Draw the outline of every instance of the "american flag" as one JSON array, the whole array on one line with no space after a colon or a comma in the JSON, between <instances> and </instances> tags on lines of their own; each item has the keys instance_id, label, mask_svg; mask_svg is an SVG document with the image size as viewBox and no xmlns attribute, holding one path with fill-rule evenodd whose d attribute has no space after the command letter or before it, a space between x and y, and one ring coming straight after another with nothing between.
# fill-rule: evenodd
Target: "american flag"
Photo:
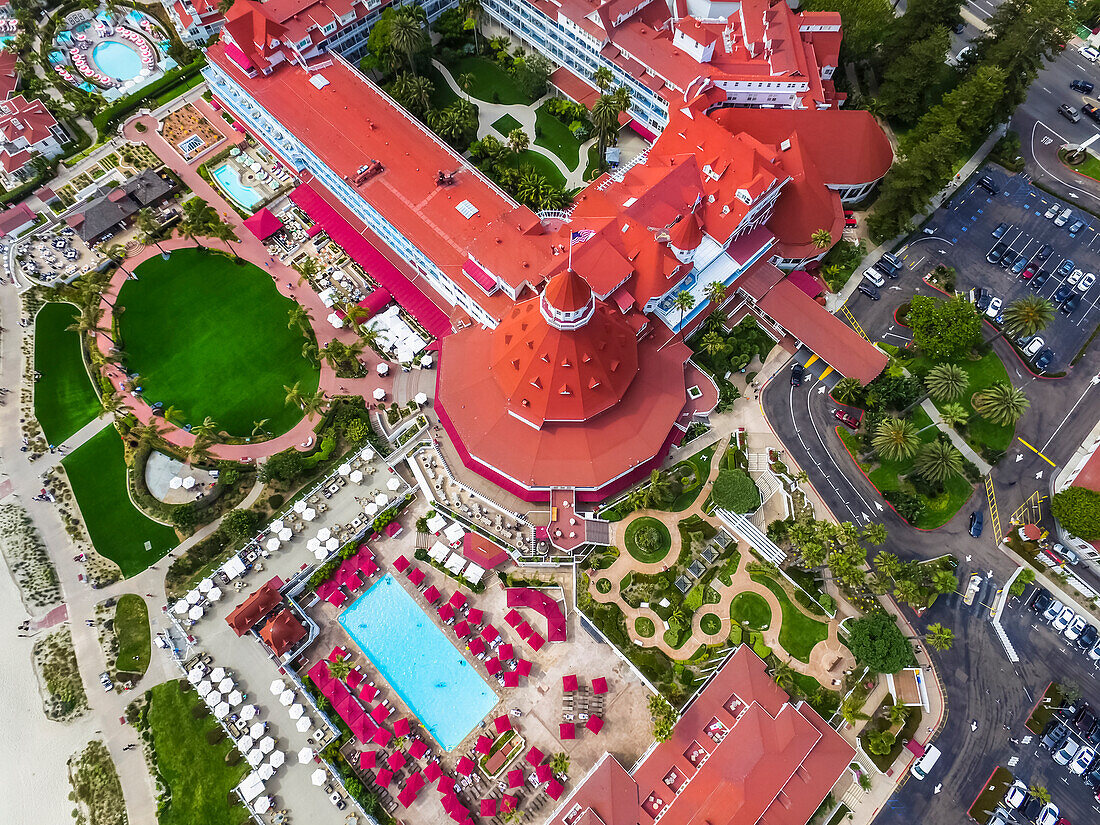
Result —
<instances>
[{"instance_id":1,"label":"american flag","mask_svg":"<svg viewBox=\"0 0 1100 825\"><path fill-rule=\"evenodd\" d=\"M582 244L595 235L595 230L589 229L582 229L584 230L573 231L571 232L570 241L570 246Z\"/></svg>"}]
</instances>

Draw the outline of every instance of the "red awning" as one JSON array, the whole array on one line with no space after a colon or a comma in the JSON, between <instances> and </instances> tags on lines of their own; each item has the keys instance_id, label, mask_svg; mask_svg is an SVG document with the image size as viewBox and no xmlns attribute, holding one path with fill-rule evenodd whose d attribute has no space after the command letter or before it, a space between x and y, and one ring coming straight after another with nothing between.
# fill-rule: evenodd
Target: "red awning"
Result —
<instances>
[{"instance_id":1,"label":"red awning","mask_svg":"<svg viewBox=\"0 0 1100 825\"><path fill-rule=\"evenodd\" d=\"M253 64L240 48L234 44L229 42L224 42L224 47L226 54L246 72L253 70L254 68Z\"/></svg>"},{"instance_id":2,"label":"red awning","mask_svg":"<svg viewBox=\"0 0 1100 825\"><path fill-rule=\"evenodd\" d=\"M387 289L379 287L368 294L363 300L359 302L359 306L365 309L373 316L379 312L392 300L392 296Z\"/></svg>"},{"instance_id":3,"label":"red awning","mask_svg":"<svg viewBox=\"0 0 1100 825\"><path fill-rule=\"evenodd\" d=\"M905 743L905 747L912 752L915 756L920 757L924 756L926 751L925 747L915 740L911 739Z\"/></svg>"},{"instance_id":4,"label":"red awning","mask_svg":"<svg viewBox=\"0 0 1100 825\"><path fill-rule=\"evenodd\" d=\"M803 270L797 270L792 272L787 276L789 281L805 293L811 298L815 298L823 292L823 288L820 282L809 273Z\"/></svg>"},{"instance_id":5,"label":"red awning","mask_svg":"<svg viewBox=\"0 0 1100 825\"><path fill-rule=\"evenodd\" d=\"M244 221L244 225L260 240L265 240L284 227L279 219L265 207Z\"/></svg>"},{"instance_id":6,"label":"red awning","mask_svg":"<svg viewBox=\"0 0 1100 825\"><path fill-rule=\"evenodd\" d=\"M471 259L467 259L464 263L462 269L465 274L488 294L494 293L498 288L498 282L490 275L478 264Z\"/></svg>"},{"instance_id":7,"label":"red awning","mask_svg":"<svg viewBox=\"0 0 1100 825\"><path fill-rule=\"evenodd\" d=\"M612 293L611 298L624 314L628 312L634 305L634 298L624 285L619 287Z\"/></svg>"}]
</instances>

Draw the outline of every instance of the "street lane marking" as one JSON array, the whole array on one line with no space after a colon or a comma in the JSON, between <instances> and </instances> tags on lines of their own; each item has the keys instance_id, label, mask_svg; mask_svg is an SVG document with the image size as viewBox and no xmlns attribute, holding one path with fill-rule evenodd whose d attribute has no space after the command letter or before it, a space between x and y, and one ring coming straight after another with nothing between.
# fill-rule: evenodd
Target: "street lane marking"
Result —
<instances>
[{"instance_id":1,"label":"street lane marking","mask_svg":"<svg viewBox=\"0 0 1100 825\"><path fill-rule=\"evenodd\" d=\"M1018 441L1027 447L1053 467L1058 467L1055 463L1046 456L1038 449L1023 439L1018 436Z\"/></svg>"},{"instance_id":2,"label":"street lane marking","mask_svg":"<svg viewBox=\"0 0 1100 825\"><path fill-rule=\"evenodd\" d=\"M818 356L814 353L807 361L804 366L807 368L811 366L818 360Z\"/></svg>"},{"instance_id":3,"label":"street lane marking","mask_svg":"<svg viewBox=\"0 0 1100 825\"><path fill-rule=\"evenodd\" d=\"M1093 386L1095 386L1094 378L1084 390L1078 400L1073 406L1050 436L1046 442L1042 445L1041 449L1045 451L1062 427L1080 404Z\"/></svg>"},{"instance_id":4,"label":"street lane marking","mask_svg":"<svg viewBox=\"0 0 1100 825\"><path fill-rule=\"evenodd\" d=\"M822 373L819 377L819 380L823 380L834 371L833 367L829 366Z\"/></svg>"}]
</instances>

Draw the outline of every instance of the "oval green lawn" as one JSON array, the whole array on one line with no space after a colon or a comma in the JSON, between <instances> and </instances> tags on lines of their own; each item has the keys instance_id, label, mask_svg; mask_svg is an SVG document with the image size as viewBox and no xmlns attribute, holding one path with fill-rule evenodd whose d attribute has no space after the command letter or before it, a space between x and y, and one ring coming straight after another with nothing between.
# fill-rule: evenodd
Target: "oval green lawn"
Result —
<instances>
[{"instance_id":1,"label":"oval green lawn","mask_svg":"<svg viewBox=\"0 0 1100 825\"><path fill-rule=\"evenodd\" d=\"M671 538L668 528L660 521L654 518L646 516L637 518L630 522L625 531L623 540L628 553L637 560L647 564L657 562L665 558L671 548ZM639 530L644 527L651 527L657 530L660 535L660 543L655 550L649 551L639 548L635 542L635 538Z\"/></svg>"},{"instance_id":2,"label":"oval green lawn","mask_svg":"<svg viewBox=\"0 0 1100 825\"><path fill-rule=\"evenodd\" d=\"M34 384L34 402L35 414L49 442L60 445L101 412L101 406L92 385L80 351L79 334L66 329L79 318L80 311L76 306L66 303L47 303L37 314L35 324L35 370L41 374L41 379Z\"/></svg>"},{"instance_id":3,"label":"oval green lawn","mask_svg":"<svg viewBox=\"0 0 1100 825\"><path fill-rule=\"evenodd\" d=\"M644 638L649 638L653 636L655 632L655 626L652 620L647 617L638 617L635 621L635 630L638 636Z\"/></svg>"},{"instance_id":4,"label":"oval green lawn","mask_svg":"<svg viewBox=\"0 0 1100 825\"><path fill-rule=\"evenodd\" d=\"M730 602L730 617L732 622L749 628L753 630L762 630L768 628L771 622L771 610L766 600L757 593L747 591L736 595Z\"/></svg>"},{"instance_id":5,"label":"oval green lawn","mask_svg":"<svg viewBox=\"0 0 1100 825\"><path fill-rule=\"evenodd\" d=\"M701 617L700 624L700 628L702 632L711 635L720 631L722 627L722 623L720 617L713 613L706 613Z\"/></svg>"},{"instance_id":6,"label":"oval green lawn","mask_svg":"<svg viewBox=\"0 0 1100 825\"><path fill-rule=\"evenodd\" d=\"M145 400L179 408L181 422L196 424L211 416L228 434L249 437L258 421L268 419L264 429L276 435L291 429L303 416L299 408L285 405L285 386L300 382L303 394L317 391L320 370L301 354L306 339L298 327L288 328L289 313L295 302L281 295L267 272L248 263L237 264L222 255L187 249L174 251L167 262L157 255L137 267L138 281L128 280L122 287L116 304L125 310L119 317L122 345L127 355L126 370L140 374Z\"/></svg>"}]
</instances>

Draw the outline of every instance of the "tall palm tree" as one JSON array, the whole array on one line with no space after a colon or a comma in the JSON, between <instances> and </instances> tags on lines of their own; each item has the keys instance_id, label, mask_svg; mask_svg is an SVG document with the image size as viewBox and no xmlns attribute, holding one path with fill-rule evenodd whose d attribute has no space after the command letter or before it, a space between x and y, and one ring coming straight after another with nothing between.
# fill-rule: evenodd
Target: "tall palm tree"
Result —
<instances>
[{"instance_id":1,"label":"tall palm tree","mask_svg":"<svg viewBox=\"0 0 1100 825\"><path fill-rule=\"evenodd\" d=\"M937 593L944 594L954 592L958 587L958 579L956 575L949 570L938 570L933 575L931 579L932 587Z\"/></svg>"},{"instance_id":2,"label":"tall palm tree","mask_svg":"<svg viewBox=\"0 0 1100 825\"><path fill-rule=\"evenodd\" d=\"M1044 786L1036 783L1029 786L1028 792L1032 796L1038 799L1045 804L1049 803L1051 798L1051 792Z\"/></svg>"},{"instance_id":3,"label":"tall palm tree","mask_svg":"<svg viewBox=\"0 0 1100 825\"><path fill-rule=\"evenodd\" d=\"M906 419L889 417L879 423L872 439L872 445L876 453L882 458L889 461L898 461L910 458L915 454L920 442L919 433L914 423Z\"/></svg>"},{"instance_id":4,"label":"tall palm tree","mask_svg":"<svg viewBox=\"0 0 1100 825\"><path fill-rule=\"evenodd\" d=\"M969 377L965 370L956 364L950 363L943 363L932 368L925 377L925 385L930 395L940 401L955 401L963 395L969 384Z\"/></svg>"},{"instance_id":5,"label":"tall palm tree","mask_svg":"<svg viewBox=\"0 0 1100 825\"><path fill-rule=\"evenodd\" d=\"M117 419L124 415L127 409L121 396L116 392L104 392L100 400L101 406L104 412L111 415Z\"/></svg>"},{"instance_id":6,"label":"tall palm tree","mask_svg":"<svg viewBox=\"0 0 1100 825\"><path fill-rule=\"evenodd\" d=\"M990 343L1007 334L1014 337L1026 337L1033 336L1048 325L1055 315L1055 307L1050 301L1037 295L1032 294L1013 301L1004 311L1004 320L1000 332L986 343Z\"/></svg>"},{"instance_id":7,"label":"tall palm tree","mask_svg":"<svg viewBox=\"0 0 1100 825\"><path fill-rule=\"evenodd\" d=\"M294 264L293 268L299 273L299 279L298 283L300 284L307 280L316 276L320 271L320 266L315 258L310 256L305 256L302 260Z\"/></svg>"},{"instance_id":8,"label":"tall palm tree","mask_svg":"<svg viewBox=\"0 0 1100 825\"><path fill-rule=\"evenodd\" d=\"M863 389L863 385L856 378L841 378L834 387L831 393L835 399L843 403L849 403L859 396Z\"/></svg>"},{"instance_id":9,"label":"tall palm tree","mask_svg":"<svg viewBox=\"0 0 1100 825\"><path fill-rule=\"evenodd\" d=\"M1023 391L1006 382L1000 382L992 385L974 395L972 399L973 406L982 417L998 425L1007 426L1016 422L1030 406L1030 402Z\"/></svg>"},{"instance_id":10,"label":"tall palm tree","mask_svg":"<svg viewBox=\"0 0 1100 825\"><path fill-rule=\"evenodd\" d=\"M729 345L724 336L716 330L712 330L705 333L700 342L701 347L706 353L712 357L718 356L729 349Z\"/></svg>"},{"instance_id":11,"label":"tall palm tree","mask_svg":"<svg viewBox=\"0 0 1100 825\"><path fill-rule=\"evenodd\" d=\"M211 223L208 232L209 236L226 244L226 248L235 258L239 258L236 252L229 244L240 241L233 228L219 217Z\"/></svg>"},{"instance_id":12,"label":"tall palm tree","mask_svg":"<svg viewBox=\"0 0 1100 825\"><path fill-rule=\"evenodd\" d=\"M594 71L592 78L601 92L606 93L614 81L614 77L610 69L602 65Z\"/></svg>"},{"instance_id":13,"label":"tall palm tree","mask_svg":"<svg viewBox=\"0 0 1100 825\"><path fill-rule=\"evenodd\" d=\"M874 558L874 564L877 569L885 575L893 578L900 570L900 561L895 553L887 551L879 551Z\"/></svg>"},{"instance_id":14,"label":"tall palm tree","mask_svg":"<svg viewBox=\"0 0 1100 825\"><path fill-rule=\"evenodd\" d=\"M459 11L467 22L467 27L472 29L474 36L475 52L480 52L480 48L478 40L478 36L480 25L480 21L483 14L483 8L481 0L460 0L459 5Z\"/></svg>"},{"instance_id":15,"label":"tall palm tree","mask_svg":"<svg viewBox=\"0 0 1100 825\"><path fill-rule=\"evenodd\" d=\"M790 663L778 659L772 669L772 678L780 688L789 692L794 687L795 681L795 672Z\"/></svg>"},{"instance_id":16,"label":"tall palm tree","mask_svg":"<svg viewBox=\"0 0 1100 825\"><path fill-rule=\"evenodd\" d=\"M887 529L884 525L877 523L870 523L860 530L860 537L869 544L876 546L884 544L888 537L888 533Z\"/></svg>"},{"instance_id":17,"label":"tall palm tree","mask_svg":"<svg viewBox=\"0 0 1100 825\"><path fill-rule=\"evenodd\" d=\"M197 436L190 446L186 448L186 458L188 463L193 465L202 462L208 462L213 460L214 456L210 449L211 445L214 443L213 439L201 436Z\"/></svg>"},{"instance_id":18,"label":"tall palm tree","mask_svg":"<svg viewBox=\"0 0 1100 825\"><path fill-rule=\"evenodd\" d=\"M210 416L206 416L202 422L192 427L191 432L197 438L209 439L216 435L219 429L216 421Z\"/></svg>"},{"instance_id":19,"label":"tall palm tree","mask_svg":"<svg viewBox=\"0 0 1100 825\"><path fill-rule=\"evenodd\" d=\"M251 435L254 438L267 435L269 434L266 429L266 425L270 420L266 418L255 422Z\"/></svg>"},{"instance_id":20,"label":"tall palm tree","mask_svg":"<svg viewBox=\"0 0 1100 825\"><path fill-rule=\"evenodd\" d=\"M299 381L292 386L284 385L284 390L286 391L285 402L288 406L292 404L301 408L303 404L304 394L301 389L301 382Z\"/></svg>"},{"instance_id":21,"label":"tall palm tree","mask_svg":"<svg viewBox=\"0 0 1100 825\"><path fill-rule=\"evenodd\" d=\"M842 702L839 710L844 721L849 725L854 725L857 721L870 719L870 716L862 712L863 701L854 695L848 695Z\"/></svg>"},{"instance_id":22,"label":"tall palm tree","mask_svg":"<svg viewBox=\"0 0 1100 825\"><path fill-rule=\"evenodd\" d=\"M215 209L199 197L195 197L185 202L183 208L183 215L180 222L177 226L179 232L201 249L206 248L198 239L208 234L215 220L219 220Z\"/></svg>"},{"instance_id":23,"label":"tall palm tree","mask_svg":"<svg viewBox=\"0 0 1100 825\"><path fill-rule=\"evenodd\" d=\"M812 233L811 238L811 242L816 249L824 250L830 247L832 243L832 238L828 229L824 228L820 228Z\"/></svg>"},{"instance_id":24,"label":"tall palm tree","mask_svg":"<svg viewBox=\"0 0 1100 825\"><path fill-rule=\"evenodd\" d=\"M309 340L303 342L301 354L303 358L312 363L317 364L319 363L319 351L316 342Z\"/></svg>"},{"instance_id":25,"label":"tall palm tree","mask_svg":"<svg viewBox=\"0 0 1100 825\"><path fill-rule=\"evenodd\" d=\"M423 48L425 40L425 33L421 22L412 14L402 13L404 9L395 16L389 31L389 44L393 50L406 56L411 71L414 75L418 74L415 64L415 56Z\"/></svg>"},{"instance_id":26,"label":"tall palm tree","mask_svg":"<svg viewBox=\"0 0 1100 825\"><path fill-rule=\"evenodd\" d=\"M954 640L954 634L952 630L939 623L933 623L928 626L925 636L925 640L929 646L936 650L942 651L946 651L950 649Z\"/></svg>"},{"instance_id":27,"label":"tall palm tree","mask_svg":"<svg viewBox=\"0 0 1100 825\"><path fill-rule=\"evenodd\" d=\"M619 130L619 116L621 112L613 95L605 93L598 97L591 111L591 118L597 139L599 165L603 168L605 164L606 150Z\"/></svg>"},{"instance_id":28,"label":"tall palm tree","mask_svg":"<svg viewBox=\"0 0 1100 825\"><path fill-rule=\"evenodd\" d=\"M949 403L943 405L940 411L940 415L942 420L945 425L955 429L966 425L969 419L970 414L962 404L956 403Z\"/></svg>"},{"instance_id":29,"label":"tall palm tree","mask_svg":"<svg viewBox=\"0 0 1100 825\"><path fill-rule=\"evenodd\" d=\"M937 439L921 447L914 460L914 467L917 474L932 483L941 483L962 472L962 455L949 441Z\"/></svg>"},{"instance_id":30,"label":"tall palm tree","mask_svg":"<svg viewBox=\"0 0 1100 825\"><path fill-rule=\"evenodd\" d=\"M135 214L135 224L138 229L138 240L143 244L147 245L152 242L163 255L168 254L159 243L161 228L157 222L154 212L149 208L143 208Z\"/></svg>"},{"instance_id":31,"label":"tall palm tree","mask_svg":"<svg viewBox=\"0 0 1100 825\"><path fill-rule=\"evenodd\" d=\"M470 90L474 85L476 78L472 73L467 72L459 75L456 81L458 85L466 94L466 99L470 100Z\"/></svg>"},{"instance_id":32,"label":"tall palm tree","mask_svg":"<svg viewBox=\"0 0 1100 825\"><path fill-rule=\"evenodd\" d=\"M517 128L510 131L507 136L507 144L510 150L516 154L521 154L529 148L530 138L522 128Z\"/></svg>"},{"instance_id":33,"label":"tall palm tree","mask_svg":"<svg viewBox=\"0 0 1100 825\"><path fill-rule=\"evenodd\" d=\"M327 402L327 394L323 391L319 390L315 393L302 398L302 408L308 418L311 419L323 410Z\"/></svg>"},{"instance_id":34,"label":"tall palm tree","mask_svg":"<svg viewBox=\"0 0 1100 825\"><path fill-rule=\"evenodd\" d=\"M716 309L725 301L727 291L725 286L719 281L711 281L705 286L704 293L708 301L712 303Z\"/></svg>"},{"instance_id":35,"label":"tall palm tree","mask_svg":"<svg viewBox=\"0 0 1100 825\"><path fill-rule=\"evenodd\" d=\"M311 317L308 309L298 304L294 304L288 312L288 330L297 326L305 333L308 327Z\"/></svg>"},{"instance_id":36,"label":"tall palm tree","mask_svg":"<svg viewBox=\"0 0 1100 825\"><path fill-rule=\"evenodd\" d=\"M137 440L139 448L150 446L154 446L159 443L165 430L162 428L157 420L154 418L149 420L146 424L139 424L131 428L130 435Z\"/></svg>"},{"instance_id":37,"label":"tall palm tree","mask_svg":"<svg viewBox=\"0 0 1100 825\"><path fill-rule=\"evenodd\" d=\"M688 290L681 290L673 297L672 307L679 310L680 316L680 320L679 324L681 336L683 336L684 331L683 324L686 313L694 308L696 301L695 297Z\"/></svg>"},{"instance_id":38,"label":"tall palm tree","mask_svg":"<svg viewBox=\"0 0 1100 825\"><path fill-rule=\"evenodd\" d=\"M182 414L182 410L174 405L169 405L163 412L164 419L169 422L175 424L177 420Z\"/></svg>"}]
</instances>

